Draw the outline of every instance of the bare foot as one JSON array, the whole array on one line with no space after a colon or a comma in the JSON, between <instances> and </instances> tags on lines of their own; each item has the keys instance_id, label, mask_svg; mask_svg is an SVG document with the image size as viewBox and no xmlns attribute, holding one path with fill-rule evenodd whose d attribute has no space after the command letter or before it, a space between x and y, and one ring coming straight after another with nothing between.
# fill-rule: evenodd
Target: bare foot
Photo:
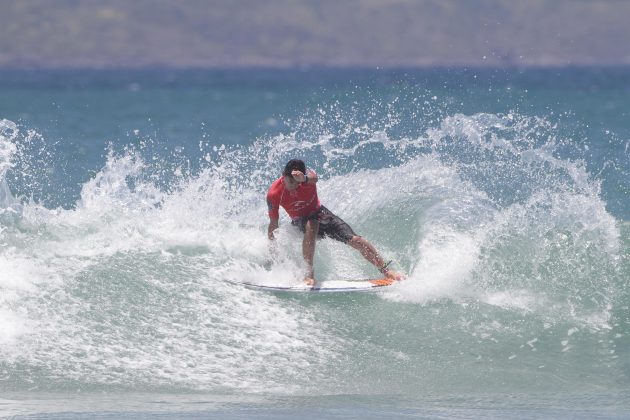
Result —
<instances>
[{"instance_id":1,"label":"bare foot","mask_svg":"<svg viewBox=\"0 0 630 420\"><path fill-rule=\"evenodd\" d=\"M384 274L386 278L388 278L396 281L400 281L405 279L407 277L403 274L392 270L386 270Z\"/></svg>"},{"instance_id":2,"label":"bare foot","mask_svg":"<svg viewBox=\"0 0 630 420\"><path fill-rule=\"evenodd\" d=\"M316 280L310 277L306 277L304 280L305 283L309 286L315 286Z\"/></svg>"}]
</instances>

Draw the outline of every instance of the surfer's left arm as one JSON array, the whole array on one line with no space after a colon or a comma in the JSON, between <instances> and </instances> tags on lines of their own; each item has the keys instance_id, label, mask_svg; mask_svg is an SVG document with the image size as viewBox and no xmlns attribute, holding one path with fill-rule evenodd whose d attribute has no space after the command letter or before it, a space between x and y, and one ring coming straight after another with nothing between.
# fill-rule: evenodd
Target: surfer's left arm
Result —
<instances>
[{"instance_id":1,"label":"surfer's left arm","mask_svg":"<svg viewBox=\"0 0 630 420\"><path fill-rule=\"evenodd\" d=\"M302 183L313 184L317 183L318 179L317 173L314 171L310 169L306 169L306 173L302 173L302 172L298 170L294 170L291 174L296 181Z\"/></svg>"}]
</instances>

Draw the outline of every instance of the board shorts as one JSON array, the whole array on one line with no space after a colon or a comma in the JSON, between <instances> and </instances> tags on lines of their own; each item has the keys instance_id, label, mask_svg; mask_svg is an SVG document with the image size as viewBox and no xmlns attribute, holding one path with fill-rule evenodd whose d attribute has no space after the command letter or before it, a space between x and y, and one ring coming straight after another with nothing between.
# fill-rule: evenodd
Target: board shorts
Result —
<instances>
[{"instance_id":1,"label":"board shorts","mask_svg":"<svg viewBox=\"0 0 630 420\"><path fill-rule=\"evenodd\" d=\"M292 220L291 224L297 227L303 232L305 232L306 223L310 220L315 220L319 221L319 226L318 237L321 238L328 237L347 244L354 236L357 236L351 227L339 217L323 206L320 206L320 208L310 215L308 216Z\"/></svg>"}]
</instances>

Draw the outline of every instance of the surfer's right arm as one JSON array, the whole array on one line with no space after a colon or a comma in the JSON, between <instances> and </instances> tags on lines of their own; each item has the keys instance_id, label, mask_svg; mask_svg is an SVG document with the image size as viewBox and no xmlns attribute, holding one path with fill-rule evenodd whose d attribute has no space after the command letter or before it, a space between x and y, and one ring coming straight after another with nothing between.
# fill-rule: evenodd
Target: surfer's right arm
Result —
<instances>
[{"instance_id":1,"label":"surfer's right arm","mask_svg":"<svg viewBox=\"0 0 630 420\"><path fill-rule=\"evenodd\" d=\"M273 241L274 237L273 233L279 226L279 210L281 198L277 193L277 190L271 187L267 194L266 201L267 201L269 221L268 232L268 238Z\"/></svg>"},{"instance_id":2,"label":"surfer's right arm","mask_svg":"<svg viewBox=\"0 0 630 420\"><path fill-rule=\"evenodd\" d=\"M278 219L270 218L270 221L268 227L268 237L270 240L274 240L274 236L273 233L279 226L279 221Z\"/></svg>"}]
</instances>

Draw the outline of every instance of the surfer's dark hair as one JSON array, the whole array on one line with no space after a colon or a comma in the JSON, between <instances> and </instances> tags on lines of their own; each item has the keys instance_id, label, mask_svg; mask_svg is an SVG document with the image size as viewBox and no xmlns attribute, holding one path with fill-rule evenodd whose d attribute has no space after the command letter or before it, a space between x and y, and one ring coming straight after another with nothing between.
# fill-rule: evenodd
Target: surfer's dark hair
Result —
<instances>
[{"instance_id":1,"label":"surfer's dark hair","mask_svg":"<svg viewBox=\"0 0 630 420\"><path fill-rule=\"evenodd\" d=\"M291 159L287 163L283 172L284 177L285 176L292 176L292 171L297 170L305 174L306 174L306 167L304 161L297 159Z\"/></svg>"}]
</instances>

